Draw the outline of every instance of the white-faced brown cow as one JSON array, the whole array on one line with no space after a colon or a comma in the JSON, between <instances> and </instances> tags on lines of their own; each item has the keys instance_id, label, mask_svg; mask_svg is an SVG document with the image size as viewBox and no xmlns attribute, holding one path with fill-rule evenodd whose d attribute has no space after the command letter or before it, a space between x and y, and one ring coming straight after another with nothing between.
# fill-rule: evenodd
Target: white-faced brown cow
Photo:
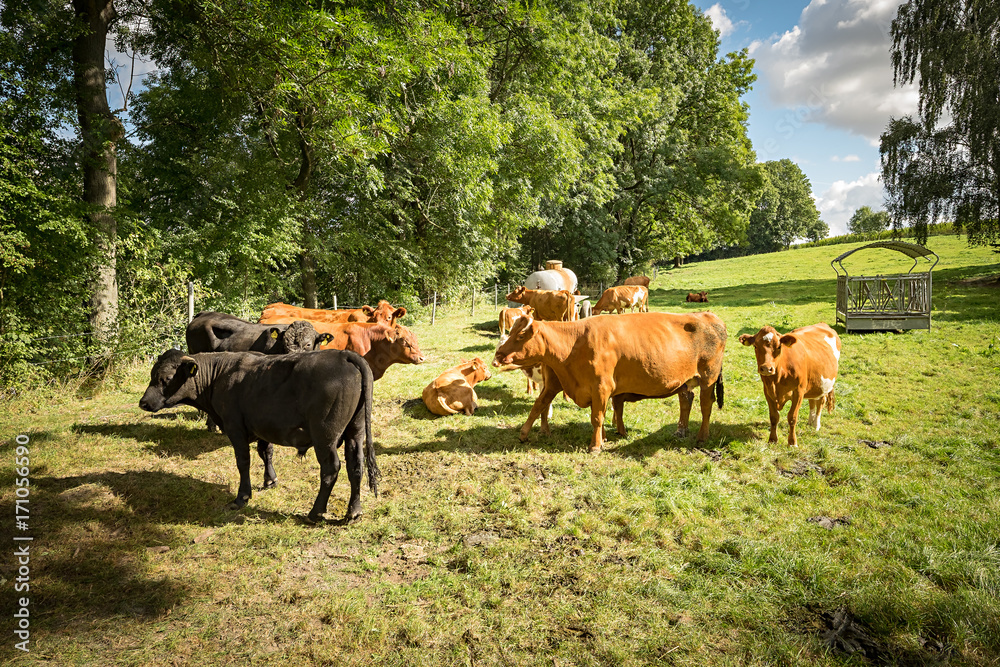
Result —
<instances>
[{"instance_id":1,"label":"white-faced brown cow","mask_svg":"<svg viewBox=\"0 0 1000 667\"><path fill-rule=\"evenodd\" d=\"M516 323L507 341L498 348L493 363L495 367L510 366L527 367L539 364L543 366L544 386L520 432L520 440L525 441L535 420L542 416L541 433L549 433L547 413L553 399L561 390L580 407L590 407L593 432L590 448L591 452L600 452L604 438L603 429L607 401L612 398L615 425L619 434L626 434L622 415L624 403L650 398L664 398L678 393L680 400L680 415L677 436L686 436L695 387L699 387L702 422L696 439L703 443L708 437L713 395L721 408L723 403L722 360L727 334L723 321L712 313L675 314L659 313L638 313L606 318L596 317L570 323L548 322L525 318Z\"/></svg>"},{"instance_id":2,"label":"white-faced brown cow","mask_svg":"<svg viewBox=\"0 0 1000 667\"><path fill-rule=\"evenodd\" d=\"M532 314L532 310L531 306L524 305L519 307L511 307L501 308L498 319L498 324L501 341L505 340L509 331L518 318L528 316Z\"/></svg>"},{"instance_id":3,"label":"white-faced brown cow","mask_svg":"<svg viewBox=\"0 0 1000 667\"><path fill-rule=\"evenodd\" d=\"M533 316L539 319L550 321L573 321L576 315L575 302L573 294L567 290L539 290L529 289L519 286L506 296L506 300L531 306L534 312Z\"/></svg>"},{"instance_id":4,"label":"white-faced brown cow","mask_svg":"<svg viewBox=\"0 0 1000 667\"><path fill-rule=\"evenodd\" d=\"M648 312L648 290L640 285L626 285L624 286L616 286L606 289L599 300L592 308L592 314L596 316L604 311L610 312L613 310L622 315L627 307L633 313L637 307L640 312Z\"/></svg>"},{"instance_id":5,"label":"white-faced brown cow","mask_svg":"<svg viewBox=\"0 0 1000 667\"><path fill-rule=\"evenodd\" d=\"M424 388L422 398L428 410L437 415L446 416L461 412L467 415L472 415L478 406L478 398L474 388L477 383L489 379L491 375L485 362L477 357L470 361L465 361L443 373Z\"/></svg>"},{"instance_id":6,"label":"white-faced brown cow","mask_svg":"<svg viewBox=\"0 0 1000 667\"><path fill-rule=\"evenodd\" d=\"M754 348L757 363L770 413L770 443L776 443L779 412L787 402L791 401L788 417L789 430L788 446L797 447L796 425L798 413L803 400L808 398L810 405L809 424L819 431L821 409L826 404L828 412L832 412L835 404L834 387L837 375L841 346L840 337L825 322L800 328L783 335L770 326L763 327L754 335L744 334L739 337L740 343Z\"/></svg>"}]
</instances>

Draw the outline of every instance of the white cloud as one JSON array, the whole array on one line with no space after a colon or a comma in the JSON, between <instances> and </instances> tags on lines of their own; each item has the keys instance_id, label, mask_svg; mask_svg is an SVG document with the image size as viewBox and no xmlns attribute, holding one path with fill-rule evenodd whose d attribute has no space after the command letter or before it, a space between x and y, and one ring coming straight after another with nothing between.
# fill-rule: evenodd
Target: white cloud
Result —
<instances>
[{"instance_id":1,"label":"white cloud","mask_svg":"<svg viewBox=\"0 0 1000 667\"><path fill-rule=\"evenodd\" d=\"M847 233L847 223L858 208L865 205L877 210L884 208L884 192L879 172L872 172L854 181L849 182L842 180L836 181L823 194L816 198L816 205L820 212L822 220L828 224L831 230L830 235L835 236Z\"/></svg>"},{"instance_id":2,"label":"white cloud","mask_svg":"<svg viewBox=\"0 0 1000 667\"><path fill-rule=\"evenodd\" d=\"M835 155L831 157L831 161L836 162L860 162L860 156L852 154L842 157Z\"/></svg>"},{"instance_id":3,"label":"white cloud","mask_svg":"<svg viewBox=\"0 0 1000 667\"><path fill-rule=\"evenodd\" d=\"M731 34L735 31L736 26L729 18L724 8L718 3L717 3L705 10L705 14L710 20L714 29L720 33L720 38L724 38Z\"/></svg>"},{"instance_id":4,"label":"white cloud","mask_svg":"<svg viewBox=\"0 0 1000 667\"><path fill-rule=\"evenodd\" d=\"M753 45L757 71L765 93L774 105L793 110L801 122L818 123L846 130L876 143L891 115L896 117L916 111L918 98L914 86L894 87L889 51L890 45L889 28L901 0L813 0L802 12L798 25L788 32Z\"/></svg>"}]
</instances>

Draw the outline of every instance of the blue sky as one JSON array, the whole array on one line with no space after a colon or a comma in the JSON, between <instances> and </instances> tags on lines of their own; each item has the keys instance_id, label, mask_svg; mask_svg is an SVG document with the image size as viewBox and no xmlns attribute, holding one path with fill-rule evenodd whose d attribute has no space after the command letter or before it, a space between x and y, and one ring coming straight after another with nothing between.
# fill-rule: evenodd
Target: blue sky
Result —
<instances>
[{"instance_id":1,"label":"blue sky","mask_svg":"<svg viewBox=\"0 0 1000 667\"><path fill-rule=\"evenodd\" d=\"M845 233L848 219L860 205L883 208L884 192L879 177L878 139L891 117L915 112L918 98L913 86L894 88L889 52L889 28L901 0L697 0L694 4L707 14L720 34L722 53L748 48L756 63L757 81L745 100L750 106L749 134L760 162L788 158L797 163L809 179L823 220L831 226L831 235Z\"/></svg>"}]
</instances>

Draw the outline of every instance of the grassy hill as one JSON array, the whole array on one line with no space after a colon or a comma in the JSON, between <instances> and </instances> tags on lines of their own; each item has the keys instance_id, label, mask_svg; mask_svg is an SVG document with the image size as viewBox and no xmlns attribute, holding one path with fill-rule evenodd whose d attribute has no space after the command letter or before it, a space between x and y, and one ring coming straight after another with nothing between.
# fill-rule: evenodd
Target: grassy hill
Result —
<instances>
[{"instance_id":1,"label":"grassy hill","mask_svg":"<svg viewBox=\"0 0 1000 667\"><path fill-rule=\"evenodd\" d=\"M66 386L42 390L7 403L1 412L0 515L14 517L14 434L30 437L31 653L21 656L8 631L0 658L57 664L642 665L1000 664L1000 291L984 279L999 274L998 256L951 237L931 237L929 244L942 258L934 274L934 322L932 331L844 336L836 408L816 434L800 415L798 450L787 449L783 418L777 446L767 444L768 418L752 351L736 340L768 323L782 331L819 321L834 322L835 275L828 262L852 246L821 247L692 265L659 276L651 288L651 309L679 312L705 308L682 301L687 292L704 289L728 328L725 409L714 411L709 443L673 439L678 410L676 398L627 405L627 438L612 434L602 455L588 455L589 412L556 398L550 437L516 438L531 405L520 373L499 374L478 387L482 405L473 417L434 418L419 400L420 390L441 371L475 355L490 359L498 341L493 309L439 311L435 326L420 312L411 323L429 360L421 366L393 366L375 386L375 426L383 494L363 497L365 516L352 525L307 526L302 520L317 493L318 466L312 453L299 461L291 449L275 448L279 488L257 493L243 512L226 511L239 480L228 439L209 432L189 407L149 416L136 406L148 379L148 363L96 388ZM852 255L851 273L906 271L912 262L888 250ZM8 620L17 597L10 588L17 571L9 544L0 566ZM343 474L331 500L330 517L343 516L349 489Z\"/></svg>"}]
</instances>

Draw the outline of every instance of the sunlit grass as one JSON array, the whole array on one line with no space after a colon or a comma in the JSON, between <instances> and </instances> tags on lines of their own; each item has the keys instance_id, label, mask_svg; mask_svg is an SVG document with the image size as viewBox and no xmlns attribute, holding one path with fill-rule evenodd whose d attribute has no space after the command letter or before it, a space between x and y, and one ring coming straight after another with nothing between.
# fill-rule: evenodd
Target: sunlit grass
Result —
<instances>
[{"instance_id":1,"label":"sunlit grass","mask_svg":"<svg viewBox=\"0 0 1000 667\"><path fill-rule=\"evenodd\" d=\"M311 527L302 521L316 493L319 471L312 452L300 461L291 449L277 448L278 488L256 494L242 513L225 510L239 480L227 438L206 432L193 410L182 408L151 416L136 406L149 374L144 364L97 388L53 387L4 404L2 455L12 460L15 433L31 436L32 652L21 660L66 664L598 665L891 664L996 664L1000 649L1000 358L1000 293L966 280L1000 272L997 256L950 237L931 237L930 246L943 257L934 274L934 325L930 331L844 336L836 408L813 433L801 415L799 449L767 444L767 411L752 355L735 337L770 323L782 331L818 321L833 323L835 275L828 261L852 246L833 246L686 266L660 275L651 288L651 309L684 312L706 307L683 302L688 291L708 290L709 308L727 322L726 408L714 411L709 443L675 439L677 399L627 404L628 436L610 435L604 454L589 456L589 413L557 397L548 438L534 428L526 444L516 437L531 405L520 373L499 374L477 386L481 406L474 416L433 417L418 398L435 375L467 358L490 358L498 340L492 308L440 310L434 327L422 311L409 318L428 360L421 366L393 366L376 385L374 419L383 483L380 498L363 495L364 517L354 524ZM847 658L824 640L832 612L846 608L867 639L872 656ZM0 513L13 517L12 464L2 466ZM338 520L346 511L347 480L336 484L328 516ZM13 561L3 558L4 609L13 609ZM898 271L857 252L860 273ZM17 658L9 637L0 656ZM838 520L829 530L810 518Z\"/></svg>"}]
</instances>

